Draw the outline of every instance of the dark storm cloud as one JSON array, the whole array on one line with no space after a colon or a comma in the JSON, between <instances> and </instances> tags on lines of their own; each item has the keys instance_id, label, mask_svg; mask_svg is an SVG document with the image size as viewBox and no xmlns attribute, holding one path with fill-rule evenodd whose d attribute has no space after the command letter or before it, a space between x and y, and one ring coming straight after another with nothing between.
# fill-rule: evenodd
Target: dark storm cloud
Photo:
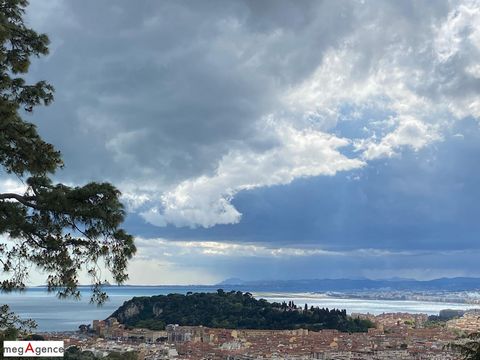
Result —
<instances>
[{"instance_id":1,"label":"dark storm cloud","mask_svg":"<svg viewBox=\"0 0 480 360\"><path fill-rule=\"evenodd\" d=\"M376 32L374 37L365 36L357 45L365 48L356 64L356 76L366 76L389 42L422 42L424 38L408 35L425 33L437 18L445 17L448 11L443 2L386 2L381 6L361 2L271 1L224 2L124 1L41 2L33 0L29 14L32 25L50 35L52 52L50 57L35 64L32 77L49 79L57 88L56 104L45 111L39 111L35 117L43 134L63 151L68 168L60 175L68 179L91 178L108 178L119 181L137 181L138 177L155 178L156 183L169 184L214 171L223 155L240 145L255 149L271 148L276 142L257 130L261 117L282 109L279 98L285 90L302 82L321 64L325 51L342 45L350 35L377 19L375 26L397 31Z\"/></svg>"},{"instance_id":2,"label":"dark storm cloud","mask_svg":"<svg viewBox=\"0 0 480 360\"><path fill-rule=\"evenodd\" d=\"M201 3L169 2L72 2L58 3L45 17L37 18L33 11L44 4L34 2L31 14L33 24L50 35L52 42L52 55L34 66L34 76L50 79L57 89L57 103L45 112L38 112L39 125L43 133L63 151L69 168L62 176L76 179L80 176L108 177L114 180L144 176L156 176L156 181L169 183L213 170L221 156L241 142L253 147L271 147L268 139L258 138L255 123L277 106L277 87L298 82L318 65L325 48L348 31L352 9L346 6L332 16L327 5L318 6L286 2L270 14L272 4L208 2ZM338 31L325 32L335 24L341 25ZM277 30L287 33L275 40ZM58 21L59 16L66 20Z\"/></svg>"}]
</instances>

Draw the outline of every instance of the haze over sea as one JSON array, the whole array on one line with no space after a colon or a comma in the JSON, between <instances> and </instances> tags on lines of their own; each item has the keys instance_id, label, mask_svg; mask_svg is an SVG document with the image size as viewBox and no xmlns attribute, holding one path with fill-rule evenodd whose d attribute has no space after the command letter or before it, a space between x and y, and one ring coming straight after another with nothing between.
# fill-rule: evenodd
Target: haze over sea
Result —
<instances>
[{"instance_id":1,"label":"haze over sea","mask_svg":"<svg viewBox=\"0 0 480 360\"><path fill-rule=\"evenodd\" d=\"M218 287L210 286L136 286L132 287L126 286L119 287L108 287L109 301L100 307L89 303L89 288L81 288L82 298L79 300L60 300L53 294L49 294L44 287L31 288L23 293L0 294L0 304L8 304L12 310L24 318L31 318L36 320L38 324L38 331L72 331L77 330L80 324L89 324L95 319L105 319L124 302L136 296L149 296L173 293L202 292L213 292ZM392 300L388 301L382 300L340 299L326 296L321 294L276 292L277 293L255 292L255 297L278 302L292 300L298 305L318 306L332 308L346 309L348 313L360 312L377 314L385 312L402 312L436 314L443 309L468 309L478 307L474 305L453 303Z\"/></svg>"}]
</instances>

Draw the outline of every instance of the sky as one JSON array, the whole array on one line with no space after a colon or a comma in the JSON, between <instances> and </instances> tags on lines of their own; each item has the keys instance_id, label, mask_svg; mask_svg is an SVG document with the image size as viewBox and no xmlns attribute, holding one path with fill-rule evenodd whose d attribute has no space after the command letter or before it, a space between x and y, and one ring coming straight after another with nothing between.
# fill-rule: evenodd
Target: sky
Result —
<instances>
[{"instance_id":1,"label":"sky","mask_svg":"<svg viewBox=\"0 0 480 360\"><path fill-rule=\"evenodd\" d=\"M50 56L33 61L28 79L50 81L56 88L55 104L25 115L27 120L36 124L42 136L61 151L67 166L55 175L55 180L78 186L89 181L111 181L121 190L128 212L125 228L135 235L139 251L129 268L131 284L213 284L231 277L247 280L329 278L406 278L425 279L460 276L480 276L479 268L480 134L480 1L269 1L105 1L32 0L27 13L28 24L51 38ZM1 188L16 189L20 184L4 176L0 178Z\"/></svg>"}]
</instances>

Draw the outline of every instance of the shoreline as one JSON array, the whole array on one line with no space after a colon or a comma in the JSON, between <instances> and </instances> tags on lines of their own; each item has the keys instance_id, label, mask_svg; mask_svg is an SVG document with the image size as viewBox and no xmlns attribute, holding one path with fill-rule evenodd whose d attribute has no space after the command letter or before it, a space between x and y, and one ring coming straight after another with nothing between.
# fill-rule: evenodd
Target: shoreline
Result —
<instances>
[{"instance_id":1,"label":"shoreline","mask_svg":"<svg viewBox=\"0 0 480 360\"><path fill-rule=\"evenodd\" d=\"M38 331L44 332L55 331L75 331L80 324L89 324L94 319L105 319L126 301L136 296L150 296L171 293L171 288L165 287L136 288L128 287L116 287L109 289L110 300L100 308L89 303L88 292L82 290L82 300L58 300L55 295L40 291L28 291L21 293L0 294L0 302L9 304L12 310L23 318L32 318L39 324ZM423 313L429 315L438 315L439 311L444 309L465 310L480 308L480 305L433 301L366 299L327 296L325 293L295 292L263 292L252 292L253 296L264 298L268 301L294 300L297 305L311 305L330 308L345 309L348 314L357 313L369 313L374 314L402 312L416 314ZM203 291L208 289L193 289L189 287L178 287L176 292L183 293L194 290Z\"/></svg>"}]
</instances>

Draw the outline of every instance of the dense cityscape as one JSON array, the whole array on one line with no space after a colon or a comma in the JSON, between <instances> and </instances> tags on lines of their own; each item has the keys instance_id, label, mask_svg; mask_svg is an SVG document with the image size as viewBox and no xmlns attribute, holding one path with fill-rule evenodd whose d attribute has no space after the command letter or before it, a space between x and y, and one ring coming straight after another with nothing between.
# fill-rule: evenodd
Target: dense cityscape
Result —
<instances>
[{"instance_id":1,"label":"dense cityscape","mask_svg":"<svg viewBox=\"0 0 480 360\"><path fill-rule=\"evenodd\" d=\"M476 304L480 304L480 297L477 291L441 291L439 290L435 291L391 290L369 290L362 291L340 292L327 292L326 295L331 297L349 299L393 300L410 300L415 301L438 302L453 303Z\"/></svg>"},{"instance_id":2,"label":"dense cityscape","mask_svg":"<svg viewBox=\"0 0 480 360\"><path fill-rule=\"evenodd\" d=\"M103 357L113 353L130 353L140 360L152 360L183 359L200 360L204 359L221 360L286 359L295 360L318 359L436 359L460 359L459 353L450 348L450 344L459 344L467 342L465 335L480 330L480 312L472 309L457 317L458 313L445 312L444 316L448 317L455 316L450 321L432 322L426 314L388 313L379 315L363 314L354 314L350 316L371 320L376 326L363 333L346 333L333 330L309 331L305 329L287 330L262 330L210 328L202 326L181 326L169 323L164 330L151 330L139 328L128 329L114 318L103 320L94 320L92 324L81 326L80 331L75 333L50 333L42 335L49 339L65 340L66 347L76 347L84 352L91 352L94 356Z\"/></svg>"}]
</instances>

